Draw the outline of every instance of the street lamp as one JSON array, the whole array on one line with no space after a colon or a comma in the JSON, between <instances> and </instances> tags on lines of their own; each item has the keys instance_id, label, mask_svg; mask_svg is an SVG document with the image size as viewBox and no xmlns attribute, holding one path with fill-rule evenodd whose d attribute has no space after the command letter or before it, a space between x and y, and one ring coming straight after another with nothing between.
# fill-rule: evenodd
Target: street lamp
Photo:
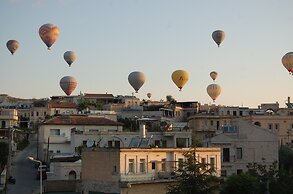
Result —
<instances>
[{"instance_id":1,"label":"street lamp","mask_svg":"<svg viewBox=\"0 0 293 194\"><path fill-rule=\"evenodd\" d=\"M41 165L39 165L40 181L40 194L42 194L42 177L43 179L42 174L43 173L42 170L43 164L42 166L42 161L34 159L33 157L29 156L28 155L28 159L32 161L37 162Z\"/></svg>"}]
</instances>

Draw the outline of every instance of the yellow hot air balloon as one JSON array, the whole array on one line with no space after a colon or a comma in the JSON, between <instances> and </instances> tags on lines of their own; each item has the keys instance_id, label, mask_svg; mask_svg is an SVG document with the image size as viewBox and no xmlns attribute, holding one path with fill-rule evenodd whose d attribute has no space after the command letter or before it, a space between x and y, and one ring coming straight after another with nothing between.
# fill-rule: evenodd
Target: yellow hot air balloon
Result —
<instances>
[{"instance_id":1,"label":"yellow hot air balloon","mask_svg":"<svg viewBox=\"0 0 293 194\"><path fill-rule=\"evenodd\" d=\"M215 81L218 75L219 74L215 71L213 71L210 73L210 77L211 77L213 81Z\"/></svg>"},{"instance_id":2,"label":"yellow hot air balloon","mask_svg":"<svg viewBox=\"0 0 293 194\"><path fill-rule=\"evenodd\" d=\"M8 49L11 53L13 55L15 53L19 46L19 42L15 40L9 40L6 44L6 45Z\"/></svg>"},{"instance_id":3,"label":"yellow hot air balloon","mask_svg":"<svg viewBox=\"0 0 293 194\"><path fill-rule=\"evenodd\" d=\"M220 94L221 92L221 87L217 84L210 84L209 86L208 84L207 91L208 95L213 99L214 102Z\"/></svg>"},{"instance_id":4,"label":"yellow hot air balloon","mask_svg":"<svg viewBox=\"0 0 293 194\"><path fill-rule=\"evenodd\" d=\"M215 41L219 48L220 45L223 41L225 37L225 35L224 31L220 30L217 30L213 32L212 35L213 40Z\"/></svg>"},{"instance_id":5,"label":"yellow hot air balloon","mask_svg":"<svg viewBox=\"0 0 293 194\"><path fill-rule=\"evenodd\" d=\"M286 68L290 75L291 74L293 73L293 52L289 52L285 54L282 58L282 63L285 68Z\"/></svg>"},{"instance_id":6,"label":"yellow hot air balloon","mask_svg":"<svg viewBox=\"0 0 293 194\"><path fill-rule=\"evenodd\" d=\"M55 42L59 36L60 32L59 27L53 24L43 24L39 29L39 35L43 42L47 45L48 49L49 51L50 49L50 48Z\"/></svg>"},{"instance_id":7,"label":"yellow hot air balloon","mask_svg":"<svg viewBox=\"0 0 293 194\"><path fill-rule=\"evenodd\" d=\"M173 72L171 77L173 81L180 90L181 91L183 87L187 82L189 78L189 75L187 71L183 70L177 70Z\"/></svg>"}]
</instances>

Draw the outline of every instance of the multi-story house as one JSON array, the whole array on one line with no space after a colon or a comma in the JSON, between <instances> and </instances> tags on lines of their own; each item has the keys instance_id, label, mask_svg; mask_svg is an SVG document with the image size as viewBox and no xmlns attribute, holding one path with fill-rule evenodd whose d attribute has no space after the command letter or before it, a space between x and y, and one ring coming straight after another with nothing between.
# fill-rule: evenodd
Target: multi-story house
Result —
<instances>
[{"instance_id":1,"label":"multi-story house","mask_svg":"<svg viewBox=\"0 0 293 194\"><path fill-rule=\"evenodd\" d=\"M173 179L177 169L182 168L182 164L185 159L184 153L191 151L196 155L198 161L210 164L210 168L214 168L216 171L216 176L220 176L221 166L221 157L219 148L198 148L194 149L186 148L141 148L137 149L131 148L125 148L121 149L89 149L83 152L82 157L82 185L80 189L84 194L95 193L132 194L136 193L147 194L154 192L158 194L165 194L167 185L175 181Z\"/></svg>"},{"instance_id":2,"label":"multi-story house","mask_svg":"<svg viewBox=\"0 0 293 194\"><path fill-rule=\"evenodd\" d=\"M84 131L82 132L91 131L101 132L106 131L122 131L123 124L106 118L102 117L83 115L59 115L61 116L56 116L48 120L44 121L41 125L39 129L39 158L48 161L50 156L63 154L72 154L71 145L71 133L78 131Z\"/></svg>"},{"instance_id":3,"label":"multi-story house","mask_svg":"<svg viewBox=\"0 0 293 194\"><path fill-rule=\"evenodd\" d=\"M220 128L218 133L213 137L206 139L204 146L211 147L220 147L221 149L222 167L221 165L222 173L221 173L223 177L229 176L233 174L238 174L247 171L247 165L250 163L260 163L269 165L278 160L278 138L277 133L260 127L252 124L246 120L239 118L231 121L230 125L227 125Z\"/></svg>"}]
</instances>

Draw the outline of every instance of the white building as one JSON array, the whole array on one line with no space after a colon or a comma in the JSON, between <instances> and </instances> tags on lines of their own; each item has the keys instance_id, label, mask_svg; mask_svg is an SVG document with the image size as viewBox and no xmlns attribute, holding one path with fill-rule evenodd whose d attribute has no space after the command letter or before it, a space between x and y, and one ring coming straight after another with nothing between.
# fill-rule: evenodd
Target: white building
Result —
<instances>
[{"instance_id":1,"label":"white building","mask_svg":"<svg viewBox=\"0 0 293 194\"><path fill-rule=\"evenodd\" d=\"M63 115L59 116L56 116L42 123L39 129L38 137L39 143L39 158L43 160L48 161L50 156L63 154L72 154L71 145L71 133L76 132L93 132L118 131L122 131L123 124L103 117L92 116L80 115Z\"/></svg>"}]
</instances>

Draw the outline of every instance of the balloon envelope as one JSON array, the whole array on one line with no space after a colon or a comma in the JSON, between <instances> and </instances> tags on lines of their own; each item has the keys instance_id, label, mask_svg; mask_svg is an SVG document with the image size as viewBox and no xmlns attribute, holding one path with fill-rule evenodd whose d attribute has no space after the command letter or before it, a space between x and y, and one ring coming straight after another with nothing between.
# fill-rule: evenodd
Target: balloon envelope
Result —
<instances>
[{"instance_id":1,"label":"balloon envelope","mask_svg":"<svg viewBox=\"0 0 293 194\"><path fill-rule=\"evenodd\" d=\"M211 79L215 81L218 75L219 74L215 71L213 71L210 73L210 77L213 78Z\"/></svg>"},{"instance_id":2,"label":"balloon envelope","mask_svg":"<svg viewBox=\"0 0 293 194\"><path fill-rule=\"evenodd\" d=\"M292 74L293 70L293 52L289 52L285 54L282 58L282 63L284 67L288 70L288 72Z\"/></svg>"},{"instance_id":3,"label":"balloon envelope","mask_svg":"<svg viewBox=\"0 0 293 194\"><path fill-rule=\"evenodd\" d=\"M215 41L219 48L220 45L223 41L225 37L225 35L224 31L220 30L217 30L213 32L212 35L213 40Z\"/></svg>"},{"instance_id":4,"label":"balloon envelope","mask_svg":"<svg viewBox=\"0 0 293 194\"><path fill-rule=\"evenodd\" d=\"M67 96L71 95L71 94L75 89L77 85L77 82L75 78L71 76L67 76L63 77L60 81L60 85L61 89L65 92Z\"/></svg>"},{"instance_id":5,"label":"balloon envelope","mask_svg":"<svg viewBox=\"0 0 293 194\"><path fill-rule=\"evenodd\" d=\"M53 45L59 36L60 32L59 27L53 24L43 24L39 29L39 35L43 42L47 45L48 49Z\"/></svg>"},{"instance_id":6,"label":"balloon envelope","mask_svg":"<svg viewBox=\"0 0 293 194\"><path fill-rule=\"evenodd\" d=\"M151 93L147 93L147 97L150 98L151 98L152 94Z\"/></svg>"},{"instance_id":7,"label":"balloon envelope","mask_svg":"<svg viewBox=\"0 0 293 194\"><path fill-rule=\"evenodd\" d=\"M208 95L213 99L214 102L220 94L221 92L221 87L217 84L210 84L209 86L208 84L207 91Z\"/></svg>"},{"instance_id":8,"label":"balloon envelope","mask_svg":"<svg viewBox=\"0 0 293 194\"><path fill-rule=\"evenodd\" d=\"M15 40L9 40L6 44L6 45L8 49L11 53L13 55L15 53L19 46L19 42Z\"/></svg>"},{"instance_id":9,"label":"balloon envelope","mask_svg":"<svg viewBox=\"0 0 293 194\"><path fill-rule=\"evenodd\" d=\"M141 88L145 81L145 77L144 73L137 71L133 71L135 72L131 72L128 77L128 80L130 84L134 89L136 92L137 93L140 88Z\"/></svg>"},{"instance_id":10,"label":"balloon envelope","mask_svg":"<svg viewBox=\"0 0 293 194\"><path fill-rule=\"evenodd\" d=\"M63 56L65 60L68 64L70 67L71 65L77 58L77 56L75 52L71 51L66 51Z\"/></svg>"},{"instance_id":11,"label":"balloon envelope","mask_svg":"<svg viewBox=\"0 0 293 194\"><path fill-rule=\"evenodd\" d=\"M188 72L184 70L177 70L173 72L171 77L173 81L180 90L181 91L183 87L187 82L189 78Z\"/></svg>"}]
</instances>

